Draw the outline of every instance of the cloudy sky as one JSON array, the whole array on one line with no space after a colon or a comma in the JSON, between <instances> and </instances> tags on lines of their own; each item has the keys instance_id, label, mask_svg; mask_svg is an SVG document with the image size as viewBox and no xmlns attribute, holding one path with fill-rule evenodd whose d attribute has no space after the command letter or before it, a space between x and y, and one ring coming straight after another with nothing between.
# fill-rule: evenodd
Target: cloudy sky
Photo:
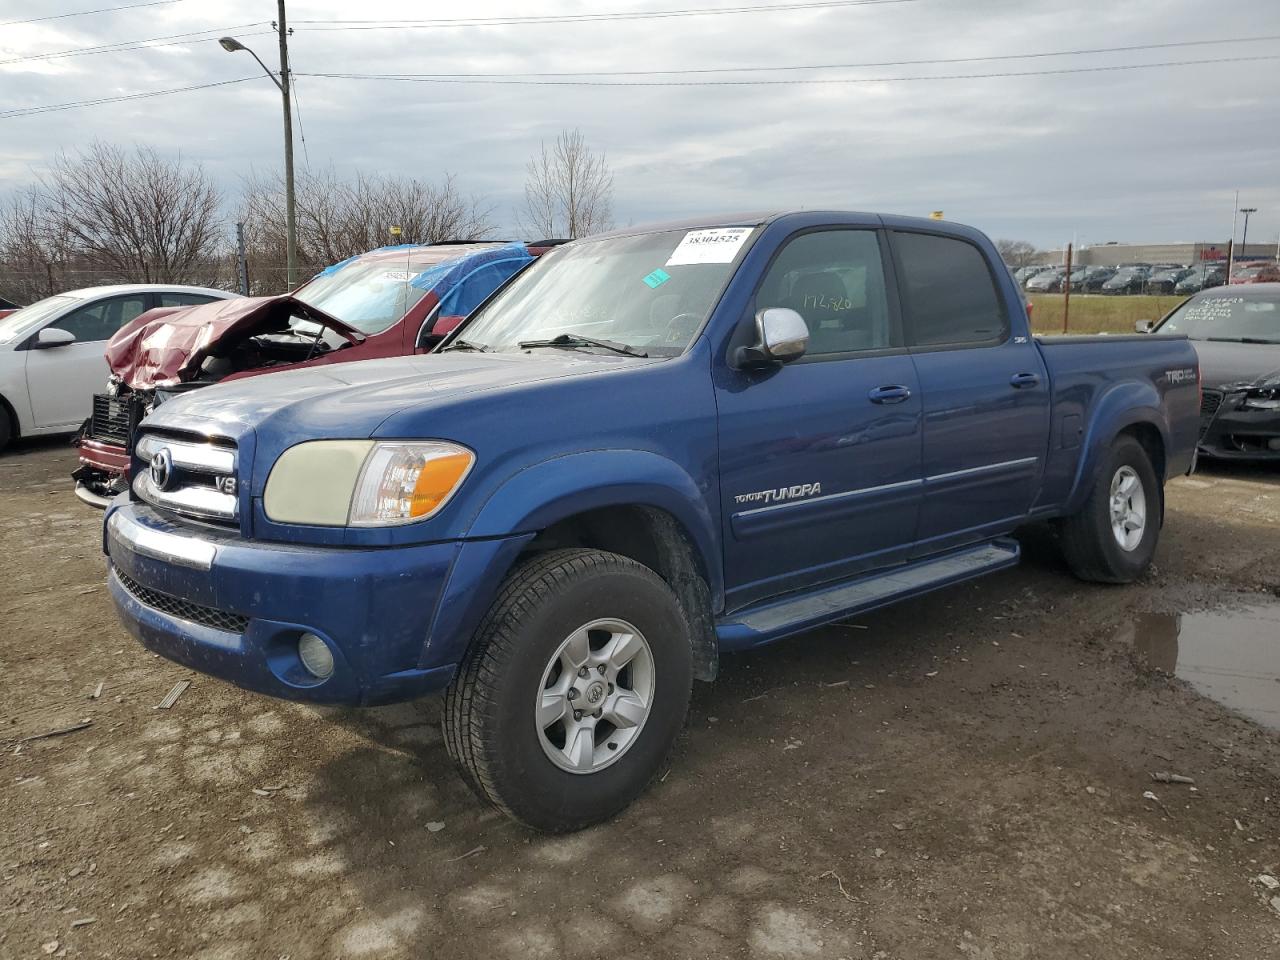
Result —
<instances>
[{"instance_id":1,"label":"cloudy sky","mask_svg":"<svg viewBox=\"0 0 1280 960\"><path fill-rule=\"evenodd\" d=\"M612 162L619 224L734 210L822 206L920 214L935 210L998 235L1042 243L1224 239L1231 229L1234 196L1260 211L1250 220L1250 239L1277 241L1280 229L1280 2L1214 5L1198 0L871 0L817 3L812 0L470 0L466 3L290 0L291 48L307 154L298 165L435 177L453 171L463 189L491 200L500 231L513 231L528 156L563 128L578 127ZM273 65L275 0L170 0L132 9L24 23L12 21L142 2L135 0L0 0L0 194L35 178L55 154L97 138L123 144L142 143L201 162L232 197L243 174L279 168L281 152L279 95L247 53L227 54L211 38L233 33ZM442 25L441 20L693 10L740 12L641 19ZM35 114L29 108L242 79L246 82L150 98ZM318 77L322 73L471 76L486 82L431 82ZM63 52L175 36L179 43L71 56ZM1208 60L1220 62L1106 71L1091 68ZM1120 47L1145 49L1037 56Z\"/></svg>"}]
</instances>

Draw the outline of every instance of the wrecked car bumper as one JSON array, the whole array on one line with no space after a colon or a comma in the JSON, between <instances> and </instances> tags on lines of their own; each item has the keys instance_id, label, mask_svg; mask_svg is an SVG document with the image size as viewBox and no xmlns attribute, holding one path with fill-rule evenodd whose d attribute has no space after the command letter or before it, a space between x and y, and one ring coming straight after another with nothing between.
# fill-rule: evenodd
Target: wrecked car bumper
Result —
<instances>
[{"instance_id":1,"label":"wrecked car bumper","mask_svg":"<svg viewBox=\"0 0 1280 960\"><path fill-rule=\"evenodd\" d=\"M457 664L426 662L425 651L440 597L463 544L449 542L391 549L318 548L247 541L234 534L200 529L198 536L141 503L114 503L107 514L104 547L109 559L109 591L123 624L142 644L164 657L250 690L290 700L353 705L404 701L445 687L452 678ZM305 633L320 638L333 658L332 673L323 679L307 671L298 646Z\"/></svg>"},{"instance_id":2,"label":"wrecked car bumper","mask_svg":"<svg viewBox=\"0 0 1280 960\"><path fill-rule=\"evenodd\" d=\"M1243 391L1229 392L1206 389L1203 394L1200 435L1198 449L1201 456L1220 459L1249 460L1280 460L1280 410L1250 410L1242 406L1245 396Z\"/></svg>"},{"instance_id":3,"label":"wrecked car bumper","mask_svg":"<svg viewBox=\"0 0 1280 960\"><path fill-rule=\"evenodd\" d=\"M129 454L123 446L85 436L77 442L80 465L71 475L76 482L75 494L82 502L99 509L105 509L113 497L127 489L127 473L129 465Z\"/></svg>"}]
</instances>

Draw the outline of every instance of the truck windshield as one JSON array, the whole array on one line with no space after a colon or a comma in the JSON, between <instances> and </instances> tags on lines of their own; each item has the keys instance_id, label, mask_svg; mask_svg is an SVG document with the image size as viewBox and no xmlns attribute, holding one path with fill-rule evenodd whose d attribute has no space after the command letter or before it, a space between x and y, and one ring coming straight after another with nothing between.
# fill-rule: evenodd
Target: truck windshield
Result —
<instances>
[{"instance_id":1,"label":"truck windshield","mask_svg":"<svg viewBox=\"0 0 1280 960\"><path fill-rule=\"evenodd\" d=\"M1247 342L1280 343L1280 294L1265 297L1251 296L1215 296L1189 300L1171 313L1158 329L1159 333L1184 334L1195 340L1221 340Z\"/></svg>"},{"instance_id":2,"label":"truck windshield","mask_svg":"<svg viewBox=\"0 0 1280 960\"><path fill-rule=\"evenodd\" d=\"M612 348L585 342L588 338L624 347L652 356L676 356L684 351L718 300L752 234L752 226L668 231L577 242L546 255L512 282L503 293L480 310L462 330L460 346L503 352L556 348L604 352Z\"/></svg>"}]
</instances>

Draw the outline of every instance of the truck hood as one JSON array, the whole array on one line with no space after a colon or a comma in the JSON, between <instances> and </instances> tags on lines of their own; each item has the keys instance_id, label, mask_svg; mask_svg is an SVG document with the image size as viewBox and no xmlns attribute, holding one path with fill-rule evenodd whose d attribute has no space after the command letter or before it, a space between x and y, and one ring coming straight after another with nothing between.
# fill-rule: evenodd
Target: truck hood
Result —
<instances>
[{"instance_id":1,"label":"truck hood","mask_svg":"<svg viewBox=\"0 0 1280 960\"><path fill-rule=\"evenodd\" d=\"M289 315L300 316L336 333L351 344L363 341L364 334L334 317L287 294L270 297L238 298L189 307L160 308L147 311L119 330L108 343L105 356L111 372L132 389L148 389L191 379L209 355L217 352L218 346L246 333L255 326L277 319L283 324Z\"/></svg>"},{"instance_id":2,"label":"truck hood","mask_svg":"<svg viewBox=\"0 0 1280 960\"><path fill-rule=\"evenodd\" d=\"M236 439L251 431L274 431L298 439L371 437L383 422L401 412L428 405L445 405L470 394L521 390L536 383L658 361L563 351L540 351L528 354L479 354L460 351L302 368L262 377L236 379L180 395L157 406L144 424L177 429L191 428L193 418L201 420L206 431Z\"/></svg>"},{"instance_id":3,"label":"truck hood","mask_svg":"<svg viewBox=\"0 0 1280 960\"><path fill-rule=\"evenodd\" d=\"M1208 389L1237 389L1280 380L1280 345L1254 344L1192 340L1199 357L1203 386Z\"/></svg>"}]
</instances>

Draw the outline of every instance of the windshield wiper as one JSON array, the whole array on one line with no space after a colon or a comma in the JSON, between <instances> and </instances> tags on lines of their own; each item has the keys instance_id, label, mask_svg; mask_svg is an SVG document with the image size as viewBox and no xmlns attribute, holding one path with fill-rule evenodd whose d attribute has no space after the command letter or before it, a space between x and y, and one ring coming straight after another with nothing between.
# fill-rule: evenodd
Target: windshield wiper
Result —
<instances>
[{"instance_id":1,"label":"windshield wiper","mask_svg":"<svg viewBox=\"0 0 1280 960\"><path fill-rule=\"evenodd\" d=\"M648 354L625 344L573 334L560 334L550 339L522 341L518 343L518 347L522 349L542 347L565 347L570 348L584 346L591 346L605 349L628 356L647 358Z\"/></svg>"},{"instance_id":2,"label":"windshield wiper","mask_svg":"<svg viewBox=\"0 0 1280 960\"><path fill-rule=\"evenodd\" d=\"M438 352L447 352L453 350L460 350L480 352L492 352L492 348L482 344L476 343L461 339L457 339Z\"/></svg>"},{"instance_id":3,"label":"windshield wiper","mask_svg":"<svg viewBox=\"0 0 1280 960\"><path fill-rule=\"evenodd\" d=\"M1205 340L1215 342L1226 342L1248 344L1256 344L1273 345L1280 344L1280 340L1255 337L1206 337Z\"/></svg>"}]
</instances>

